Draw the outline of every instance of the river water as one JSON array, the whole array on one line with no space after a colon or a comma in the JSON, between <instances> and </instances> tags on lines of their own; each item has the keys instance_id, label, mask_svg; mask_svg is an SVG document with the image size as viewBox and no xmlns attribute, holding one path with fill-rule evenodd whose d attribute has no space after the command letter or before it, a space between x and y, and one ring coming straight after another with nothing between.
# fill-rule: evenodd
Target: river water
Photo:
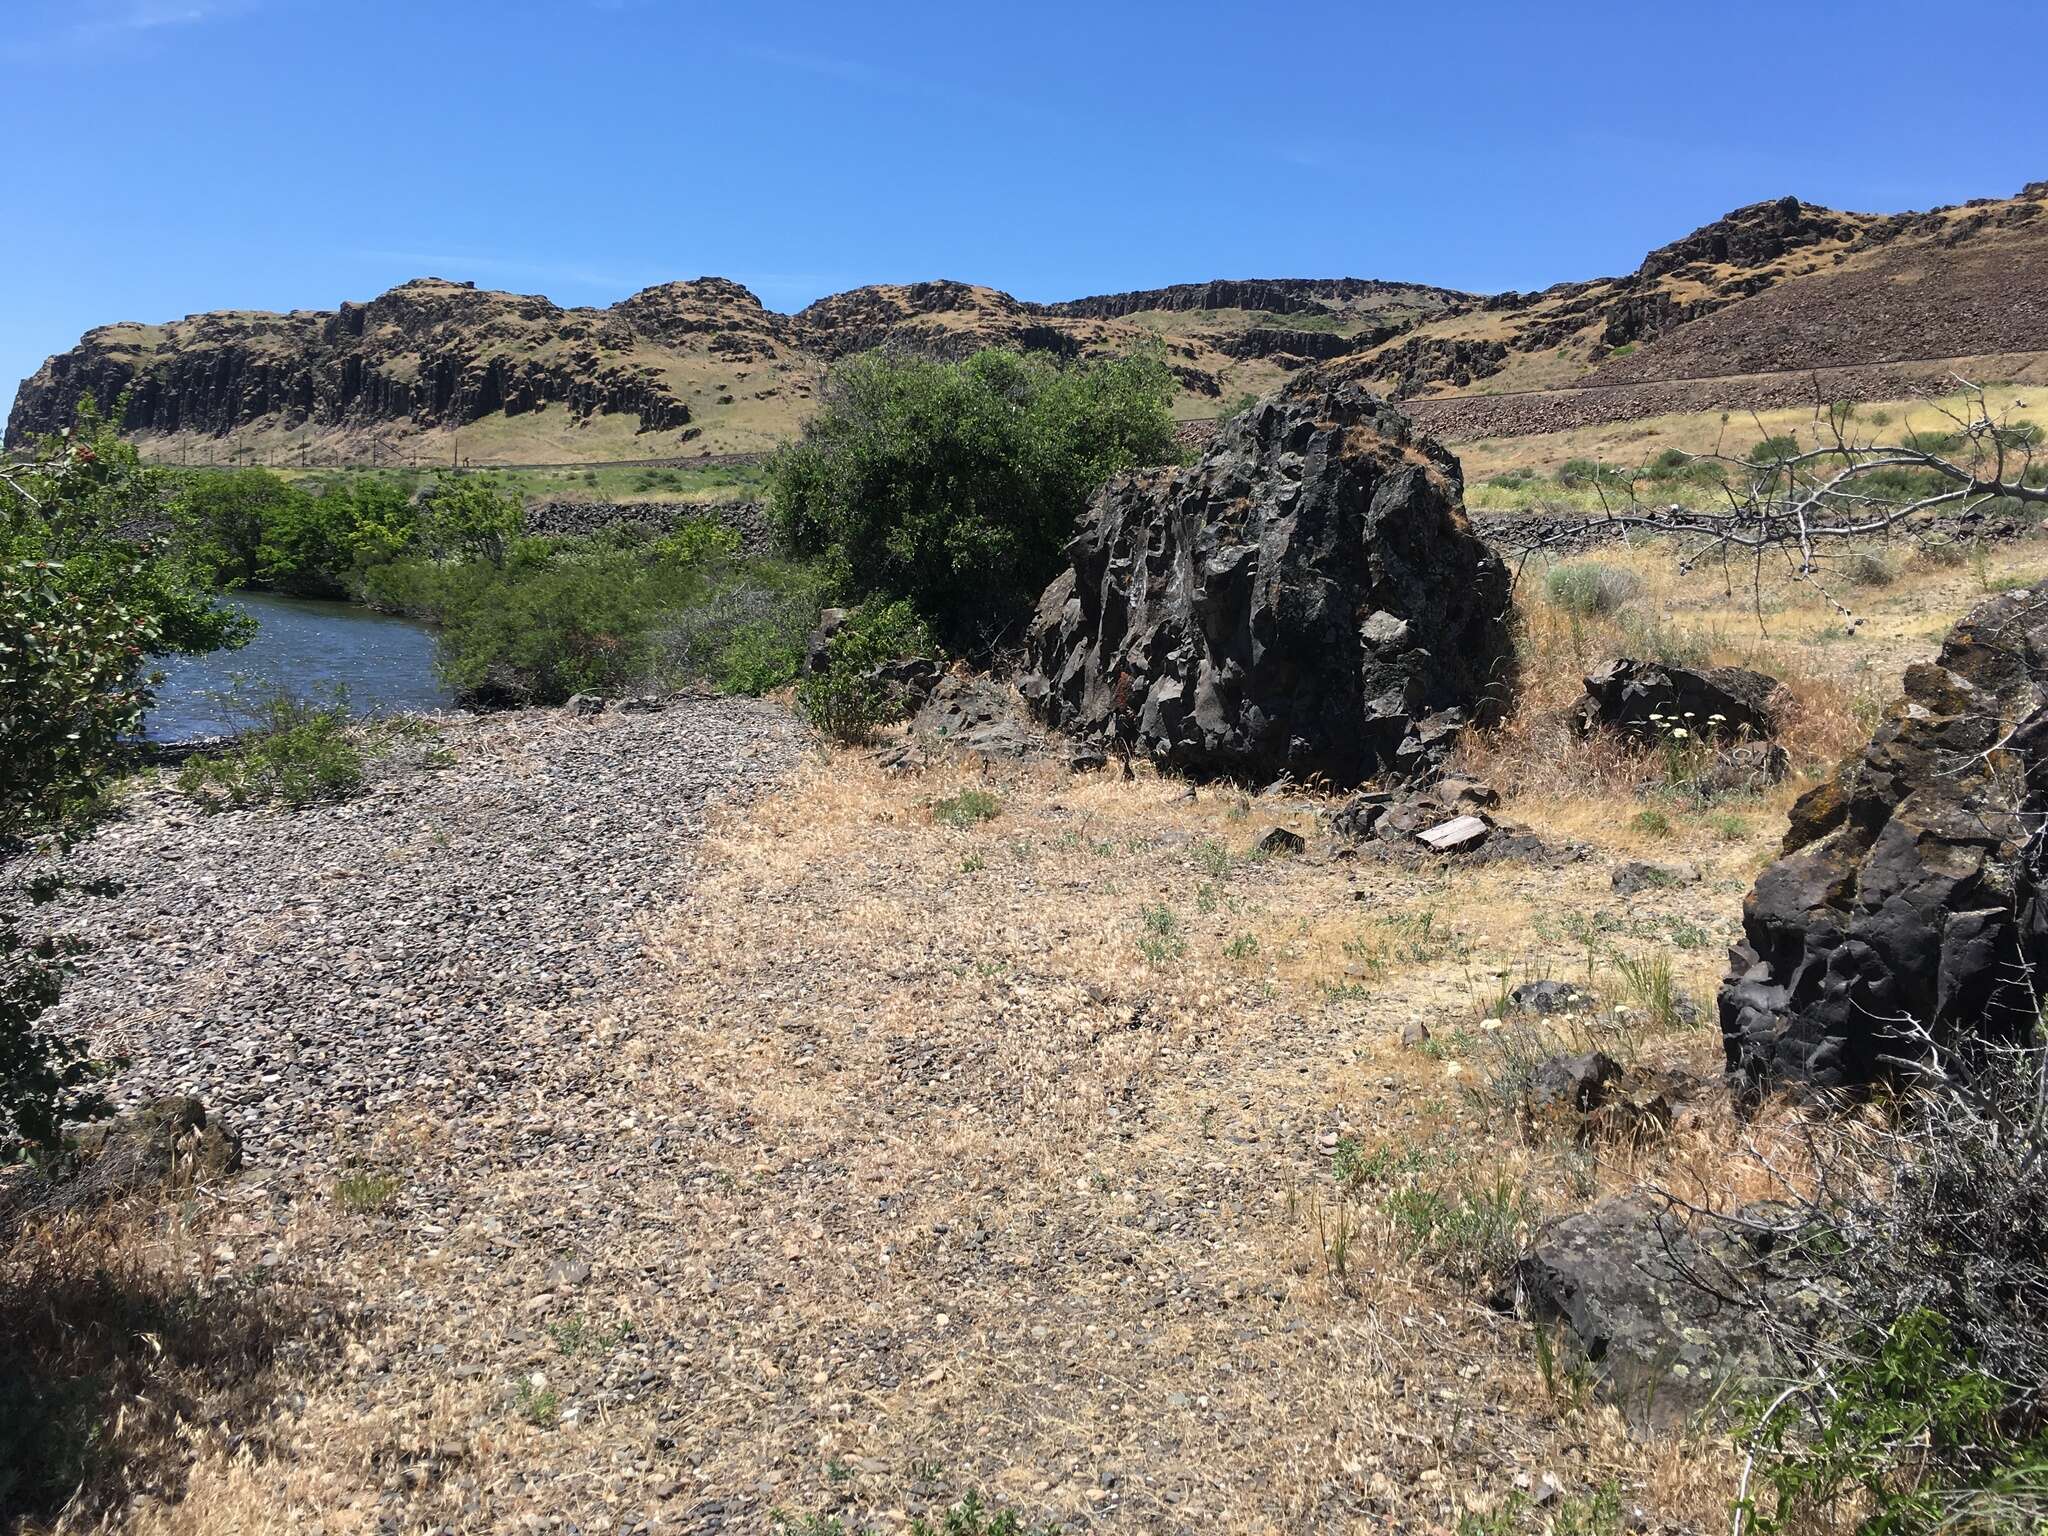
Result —
<instances>
[{"instance_id":1,"label":"river water","mask_svg":"<svg viewBox=\"0 0 2048 1536\"><path fill-rule=\"evenodd\" d=\"M325 704L343 689L352 712L366 714L443 709L452 702L435 671L436 642L431 631L421 625L346 603L243 592L223 601L258 620L257 632L245 649L166 659L157 704L145 721L150 739L171 741L237 732L252 725L250 705L282 691Z\"/></svg>"}]
</instances>

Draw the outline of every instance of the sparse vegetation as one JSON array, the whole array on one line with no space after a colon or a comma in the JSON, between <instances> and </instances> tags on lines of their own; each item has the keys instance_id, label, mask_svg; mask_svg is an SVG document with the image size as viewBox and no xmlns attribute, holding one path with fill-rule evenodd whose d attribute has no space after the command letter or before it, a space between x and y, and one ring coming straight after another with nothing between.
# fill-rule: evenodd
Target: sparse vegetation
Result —
<instances>
[{"instance_id":1,"label":"sparse vegetation","mask_svg":"<svg viewBox=\"0 0 2048 1536\"><path fill-rule=\"evenodd\" d=\"M86 828L124 766L124 747L153 698L156 658L241 643L249 627L212 603L200 572L176 550L125 534L130 525L160 516L169 492L164 475L144 467L87 399L69 433L38 442L23 461L0 464L0 859L10 858L35 838L68 840ZM84 1041L44 1028L78 946L32 923L31 913L61 892L64 881L46 877L30 883L0 882L0 1162L56 1151L65 1121L98 1112L97 1073Z\"/></svg>"},{"instance_id":2,"label":"sparse vegetation","mask_svg":"<svg viewBox=\"0 0 2048 1536\"><path fill-rule=\"evenodd\" d=\"M181 767L177 781L180 791L211 811L273 802L297 809L321 802L348 798L363 786L368 758L379 749L390 727L354 724L344 701L323 705L279 695L260 710L258 728L225 752L193 754Z\"/></svg>"},{"instance_id":3,"label":"sparse vegetation","mask_svg":"<svg viewBox=\"0 0 2048 1536\"><path fill-rule=\"evenodd\" d=\"M560 1423L561 1403L559 1392L546 1383L543 1373L536 1372L520 1378L515 1388L513 1405L516 1415L534 1428L553 1429Z\"/></svg>"},{"instance_id":4,"label":"sparse vegetation","mask_svg":"<svg viewBox=\"0 0 2048 1536\"><path fill-rule=\"evenodd\" d=\"M929 631L907 602L871 600L852 612L832 639L823 670L807 674L797 685L798 710L821 732L836 742L855 744L866 742L876 728L898 716L901 710L891 686L873 675L875 667L893 659L934 655L937 649Z\"/></svg>"},{"instance_id":5,"label":"sparse vegetation","mask_svg":"<svg viewBox=\"0 0 2048 1536\"><path fill-rule=\"evenodd\" d=\"M1144 908L1141 915L1143 929L1138 942L1139 951L1154 968L1169 966L1184 957L1187 950L1186 941L1182 934L1180 921L1172 909L1162 904Z\"/></svg>"},{"instance_id":6,"label":"sparse vegetation","mask_svg":"<svg viewBox=\"0 0 2048 1536\"><path fill-rule=\"evenodd\" d=\"M373 1214L382 1212L390 1207L403 1187L403 1180L395 1174L358 1170L341 1175L334 1187L334 1201L344 1210L358 1214Z\"/></svg>"},{"instance_id":7,"label":"sparse vegetation","mask_svg":"<svg viewBox=\"0 0 2048 1536\"><path fill-rule=\"evenodd\" d=\"M1484 1181L1455 1181L1442 1185L1415 1179L1388 1192L1383 1205L1398 1245L1436 1267L1466 1289L1487 1290L1500 1284L1519 1256L1536 1213L1532 1200L1503 1171Z\"/></svg>"},{"instance_id":8,"label":"sparse vegetation","mask_svg":"<svg viewBox=\"0 0 2048 1536\"><path fill-rule=\"evenodd\" d=\"M1001 811L1001 799L988 791L970 787L935 803L932 809L932 818L943 825L964 829L996 817Z\"/></svg>"},{"instance_id":9,"label":"sparse vegetation","mask_svg":"<svg viewBox=\"0 0 2048 1536\"><path fill-rule=\"evenodd\" d=\"M1545 593L1552 604L1565 612L1582 618L1614 615L1641 593L1641 581L1634 573L1625 569L1591 562L1554 566L1545 579Z\"/></svg>"}]
</instances>

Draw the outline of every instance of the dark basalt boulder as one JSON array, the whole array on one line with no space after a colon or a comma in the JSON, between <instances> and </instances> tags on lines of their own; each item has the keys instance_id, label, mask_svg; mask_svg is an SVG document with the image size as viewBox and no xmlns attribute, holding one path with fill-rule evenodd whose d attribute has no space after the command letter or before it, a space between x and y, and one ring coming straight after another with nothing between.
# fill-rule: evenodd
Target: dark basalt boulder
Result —
<instances>
[{"instance_id":1,"label":"dark basalt boulder","mask_svg":"<svg viewBox=\"0 0 2048 1536\"><path fill-rule=\"evenodd\" d=\"M1260 781L1320 778L1343 787L1386 775L1423 776L1439 768L1461 726L1494 714L1512 687L1508 571L1467 524L1458 462L1393 408L1355 384L1304 379L1227 424L1195 465L1121 475L1099 493L1069 550L1070 566L1046 590L1027 641L1031 671L1020 691L1047 722L1077 736L1126 741L1166 769Z\"/></svg>"},{"instance_id":2,"label":"dark basalt boulder","mask_svg":"<svg viewBox=\"0 0 2048 1536\"><path fill-rule=\"evenodd\" d=\"M1766 674L1739 667L1686 668L1652 661L1623 658L1611 661L1584 678L1585 694L1573 718L1582 734L1604 727L1641 740L1656 740L1659 722L1675 722L1699 736L1721 739L1760 739L1776 733L1783 685Z\"/></svg>"},{"instance_id":3,"label":"dark basalt boulder","mask_svg":"<svg viewBox=\"0 0 2048 1536\"><path fill-rule=\"evenodd\" d=\"M1558 1328L1589 1369L1596 1387L1640 1433L1689 1425L1704 1411L1728 1407L1746 1391L1783 1370L1759 1324L1759 1308L1768 1304L1797 1318L1813 1306L1797 1285L1773 1273L1766 1253L1744 1241L1740 1225L1709 1220L1686 1221L1647 1195L1615 1197L1559 1221L1520 1262L1516 1275L1517 1308L1539 1326ZM1752 1207L1743 1216L1766 1217L1769 1213Z\"/></svg>"},{"instance_id":4,"label":"dark basalt boulder","mask_svg":"<svg viewBox=\"0 0 2048 1536\"><path fill-rule=\"evenodd\" d=\"M1919 1056L1909 1023L1950 1044L2023 1038L2034 1022L2048 916L2040 909L2038 853L2028 839L2048 809L2048 582L1985 602L1950 633L1936 662L1915 665L1868 747L1794 805L1783 855L1761 874L1744 907L1744 942L1734 949L1718 1003L1727 1063L1740 1089L1751 1095L1782 1080L1841 1090L1863 1087L1891 1074L1891 1059Z\"/></svg>"}]
</instances>

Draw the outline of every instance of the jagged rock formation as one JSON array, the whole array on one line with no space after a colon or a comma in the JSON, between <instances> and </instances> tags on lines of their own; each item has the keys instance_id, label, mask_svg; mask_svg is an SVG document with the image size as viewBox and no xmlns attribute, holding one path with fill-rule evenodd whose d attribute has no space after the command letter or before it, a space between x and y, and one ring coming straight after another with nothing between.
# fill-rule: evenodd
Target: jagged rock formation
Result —
<instances>
[{"instance_id":1,"label":"jagged rock formation","mask_svg":"<svg viewBox=\"0 0 2048 1536\"><path fill-rule=\"evenodd\" d=\"M426 278L332 312L208 314L162 325L119 324L94 331L23 384L7 423L8 444L67 422L81 394L130 398L125 424L157 446L251 432L278 449L307 435L336 437L339 457L394 438L485 421L514 423L498 442L545 441L547 461L763 449L795 432L829 363L874 346L953 358L992 344L1091 358L1157 339L1183 392L1183 413L1202 416L1214 401L1271 392L1308 365L1425 408L1431 429L1454 438L1509 435L1680 410L1759 408L1811 398L1810 368L1868 369L1908 362L2048 350L2048 196L2037 183L2015 197L1905 215L1847 214L1784 198L1736 210L1649 254L1634 273L1485 298L1422 285L1362 279L1250 279L1187 284L1043 304L957 281L872 286L829 297L792 316L767 311L745 288L715 277L658 286L600 311ZM1927 379L1844 373L1827 381L1836 396L1921 387ZM616 432L536 432L547 412L580 428L604 418L666 441L626 445Z\"/></svg>"},{"instance_id":2,"label":"jagged rock formation","mask_svg":"<svg viewBox=\"0 0 2048 1536\"><path fill-rule=\"evenodd\" d=\"M606 311L560 309L544 299L480 291L469 285L422 278L364 304L345 303L335 313L208 314L161 326L117 325L91 333L73 352L54 357L22 388L8 422L8 442L64 424L87 392L106 405L127 395L126 426L141 432L223 434L272 418L288 428L309 424L408 422L415 426L463 425L497 413L514 416L561 404L574 416L629 412L646 432L680 428L692 414L668 376L668 349L681 337L699 338L727 358L780 356L782 317L770 316L747 290L718 279L651 288Z\"/></svg>"},{"instance_id":3,"label":"jagged rock formation","mask_svg":"<svg viewBox=\"0 0 2048 1536\"><path fill-rule=\"evenodd\" d=\"M1342 278L1221 280L1097 296L1036 306L1044 313L1054 316L1109 319L1147 312L1177 312L1238 309L1271 314L1335 314L1341 307L1404 308L1426 313L1463 309L1473 296L1432 286L1371 279Z\"/></svg>"},{"instance_id":4,"label":"jagged rock formation","mask_svg":"<svg viewBox=\"0 0 2048 1536\"><path fill-rule=\"evenodd\" d=\"M1072 734L1127 744L1171 769L1265 781L1284 775L1350 785L1378 776L1422 774L1440 763L1457 729L1502 701L1511 682L1507 571L1466 525L1458 462L1384 402L1353 384L1324 389L1307 379L1229 423L1193 467L1121 475L1098 494L1070 551L1071 565L1046 589L1027 643L1032 673L1020 690L1048 722Z\"/></svg>"},{"instance_id":5,"label":"jagged rock formation","mask_svg":"<svg viewBox=\"0 0 2048 1536\"><path fill-rule=\"evenodd\" d=\"M1734 949L1718 1002L1727 1062L1740 1087L1752 1093L1785 1080L1834 1089L1867 1086L1892 1072L1885 1059L1920 1054L1906 1027L1917 1023L1941 1039L2022 1038L2036 1018L2044 928L2035 843L2048 796L2048 582L1983 603L1949 634L1937 662L1916 665L1868 747L1795 805L1782 857L1762 872L1744 906L1744 942Z\"/></svg>"}]
</instances>

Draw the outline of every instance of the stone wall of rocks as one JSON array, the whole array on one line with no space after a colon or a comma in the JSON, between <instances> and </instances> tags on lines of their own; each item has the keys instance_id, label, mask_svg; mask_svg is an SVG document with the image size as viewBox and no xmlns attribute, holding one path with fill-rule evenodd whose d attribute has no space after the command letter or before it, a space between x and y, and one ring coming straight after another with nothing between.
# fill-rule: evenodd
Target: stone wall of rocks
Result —
<instances>
[{"instance_id":1,"label":"stone wall of rocks","mask_svg":"<svg viewBox=\"0 0 2048 1536\"><path fill-rule=\"evenodd\" d=\"M586 536L627 524L640 524L666 532L688 517L708 517L738 533L748 553L763 553L772 542L770 518L765 504L758 501L709 503L647 502L615 502L560 500L530 504L525 511L525 532L545 536Z\"/></svg>"}]
</instances>

